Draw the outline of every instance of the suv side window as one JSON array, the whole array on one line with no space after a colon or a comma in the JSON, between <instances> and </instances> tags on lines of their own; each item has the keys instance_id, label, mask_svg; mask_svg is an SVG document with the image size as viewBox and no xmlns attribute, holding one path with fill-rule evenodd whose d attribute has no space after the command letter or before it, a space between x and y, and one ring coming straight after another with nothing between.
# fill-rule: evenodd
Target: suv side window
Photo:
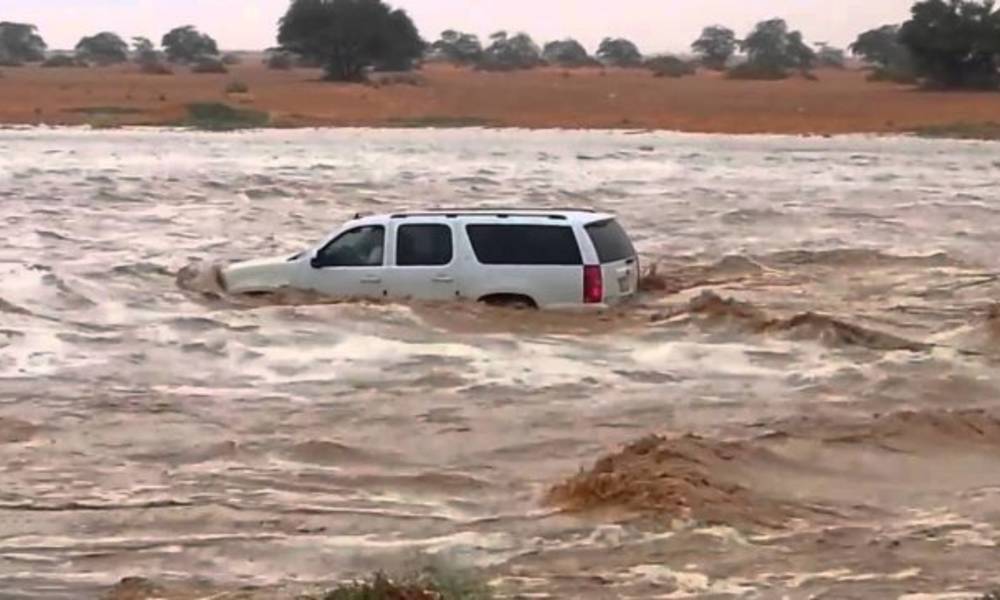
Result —
<instances>
[{"instance_id":1,"label":"suv side window","mask_svg":"<svg viewBox=\"0 0 1000 600\"><path fill-rule=\"evenodd\" d=\"M444 266L452 262L454 252L452 230L450 226L441 224L414 224L400 226L397 231L396 260L397 266L405 267L426 266Z\"/></svg>"},{"instance_id":2,"label":"suv side window","mask_svg":"<svg viewBox=\"0 0 1000 600\"><path fill-rule=\"evenodd\" d=\"M385 234L385 228L379 225L354 228L340 235L317 253L316 266L321 267L374 267L383 265Z\"/></svg>"},{"instance_id":3,"label":"suv side window","mask_svg":"<svg viewBox=\"0 0 1000 600\"><path fill-rule=\"evenodd\" d=\"M467 225L466 230L478 261L485 265L582 265L582 256L572 228L568 226L534 225L484 225Z\"/></svg>"}]
</instances>

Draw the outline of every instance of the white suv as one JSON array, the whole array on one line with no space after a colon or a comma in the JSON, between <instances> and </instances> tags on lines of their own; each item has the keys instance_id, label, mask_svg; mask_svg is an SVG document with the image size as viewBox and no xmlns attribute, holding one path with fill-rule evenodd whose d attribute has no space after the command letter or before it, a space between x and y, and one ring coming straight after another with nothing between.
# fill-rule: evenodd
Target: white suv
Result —
<instances>
[{"instance_id":1,"label":"white suv","mask_svg":"<svg viewBox=\"0 0 1000 600\"><path fill-rule=\"evenodd\" d=\"M356 217L311 250L292 257L236 263L222 268L220 282L228 292L236 294L268 293L284 288L314 291L335 297L444 300L458 299L545 308L613 305L634 295L638 289L639 261L631 241L613 215L579 210L471 209L439 210Z\"/></svg>"}]
</instances>

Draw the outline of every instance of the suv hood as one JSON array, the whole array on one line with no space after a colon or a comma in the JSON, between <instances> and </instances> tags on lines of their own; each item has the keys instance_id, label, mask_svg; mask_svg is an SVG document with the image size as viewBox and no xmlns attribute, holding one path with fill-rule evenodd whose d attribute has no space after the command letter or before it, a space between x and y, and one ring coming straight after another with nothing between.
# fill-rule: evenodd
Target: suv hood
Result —
<instances>
[{"instance_id":1,"label":"suv hood","mask_svg":"<svg viewBox=\"0 0 1000 600\"><path fill-rule=\"evenodd\" d=\"M226 291L233 293L264 292L290 287L292 283L292 275L298 267L297 262L289 262L287 256L236 262L226 266L221 269L222 278Z\"/></svg>"}]
</instances>

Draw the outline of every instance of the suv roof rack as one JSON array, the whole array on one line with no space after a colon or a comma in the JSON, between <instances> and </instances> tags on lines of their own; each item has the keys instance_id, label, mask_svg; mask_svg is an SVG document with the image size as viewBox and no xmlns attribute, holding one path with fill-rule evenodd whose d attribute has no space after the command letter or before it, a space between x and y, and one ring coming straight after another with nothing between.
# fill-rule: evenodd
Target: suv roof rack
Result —
<instances>
[{"instance_id":1,"label":"suv roof rack","mask_svg":"<svg viewBox=\"0 0 1000 600\"><path fill-rule=\"evenodd\" d=\"M484 212L489 213L507 212L528 213L536 212L543 213L576 212L593 213L597 211L589 208L569 207L541 207L537 208L525 207L483 206L485 207L478 207L456 208L450 207L429 209L419 212L428 213L459 213L463 214Z\"/></svg>"},{"instance_id":2,"label":"suv roof rack","mask_svg":"<svg viewBox=\"0 0 1000 600\"><path fill-rule=\"evenodd\" d=\"M510 217L530 217L547 218L557 220L564 220L568 218L562 213L575 212L581 212L591 214L596 214L593 209L570 208L545 208L501 207L478 207L474 208L446 208L407 212L398 212L391 215L391 219L401 219L413 217L444 216L448 217L469 216L495 216L503 218Z\"/></svg>"}]
</instances>

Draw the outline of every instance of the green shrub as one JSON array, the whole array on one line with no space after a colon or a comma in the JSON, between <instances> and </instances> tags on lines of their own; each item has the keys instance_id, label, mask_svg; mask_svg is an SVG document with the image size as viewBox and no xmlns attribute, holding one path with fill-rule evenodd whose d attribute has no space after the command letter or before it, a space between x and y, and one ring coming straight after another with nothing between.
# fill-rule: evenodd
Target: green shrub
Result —
<instances>
[{"instance_id":1,"label":"green shrub","mask_svg":"<svg viewBox=\"0 0 1000 600\"><path fill-rule=\"evenodd\" d=\"M182 124L199 129L213 131L229 131L241 129L262 127L268 125L270 121L270 115L265 112L254 110L237 108L221 103L195 103L187 105L188 119Z\"/></svg>"}]
</instances>

